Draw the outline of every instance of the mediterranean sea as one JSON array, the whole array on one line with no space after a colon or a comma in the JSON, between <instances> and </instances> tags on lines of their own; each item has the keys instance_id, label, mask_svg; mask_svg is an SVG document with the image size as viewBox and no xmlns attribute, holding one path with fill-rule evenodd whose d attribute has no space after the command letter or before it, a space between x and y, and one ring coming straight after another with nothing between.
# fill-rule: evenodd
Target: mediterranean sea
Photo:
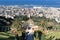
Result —
<instances>
[{"instance_id":1,"label":"mediterranean sea","mask_svg":"<svg viewBox=\"0 0 60 40\"><path fill-rule=\"evenodd\" d=\"M60 7L60 0L0 0L0 5L38 5L50 7Z\"/></svg>"}]
</instances>

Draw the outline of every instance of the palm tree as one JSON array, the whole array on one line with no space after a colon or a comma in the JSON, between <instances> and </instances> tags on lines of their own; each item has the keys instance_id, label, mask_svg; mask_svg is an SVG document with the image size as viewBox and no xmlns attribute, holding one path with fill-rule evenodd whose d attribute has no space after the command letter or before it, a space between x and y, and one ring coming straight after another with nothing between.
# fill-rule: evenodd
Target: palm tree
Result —
<instances>
[{"instance_id":1,"label":"palm tree","mask_svg":"<svg viewBox=\"0 0 60 40\"><path fill-rule=\"evenodd\" d=\"M43 20L40 21L40 25L44 28L46 28L47 21L43 19Z\"/></svg>"},{"instance_id":2,"label":"palm tree","mask_svg":"<svg viewBox=\"0 0 60 40\"><path fill-rule=\"evenodd\" d=\"M14 20L11 26L13 26L11 28L21 29L22 27L22 23L17 19L15 19L15 22Z\"/></svg>"}]
</instances>

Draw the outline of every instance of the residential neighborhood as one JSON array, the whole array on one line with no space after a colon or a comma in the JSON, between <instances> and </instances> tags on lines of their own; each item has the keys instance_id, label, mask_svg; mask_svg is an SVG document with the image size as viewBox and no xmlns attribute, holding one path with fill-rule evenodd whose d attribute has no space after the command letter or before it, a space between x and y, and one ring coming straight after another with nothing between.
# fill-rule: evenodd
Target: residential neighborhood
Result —
<instances>
[{"instance_id":1,"label":"residential neighborhood","mask_svg":"<svg viewBox=\"0 0 60 40\"><path fill-rule=\"evenodd\" d=\"M23 8L17 5L18 6L0 6L0 16L5 16L6 18L11 17L12 19L16 16L20 16L23 15L23 16L27 15L29 17L34 16L39 17L43 17L43 16L47 18L54 19L59 23L60 20L57 19L60 19L60 8L47 7L37 7L33 6L32 8Z\"/></svg>"}]
</instances>

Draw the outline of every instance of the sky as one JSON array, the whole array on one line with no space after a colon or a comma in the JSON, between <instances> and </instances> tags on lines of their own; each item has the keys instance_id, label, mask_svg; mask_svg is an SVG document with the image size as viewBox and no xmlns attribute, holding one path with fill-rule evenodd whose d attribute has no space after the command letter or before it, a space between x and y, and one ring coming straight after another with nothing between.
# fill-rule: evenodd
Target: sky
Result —
<instances>
[{"instance_id":1,"label":"sky","mask_svg":"<svg viewBox=\"0 0 60 40\"><path fill-rule=\"evenodd\" d=\"M0 5L21 5L26 4L39 5L43 5L56 6L60 6L60 0L0 0Z\"/></svg>"}]
</instances>

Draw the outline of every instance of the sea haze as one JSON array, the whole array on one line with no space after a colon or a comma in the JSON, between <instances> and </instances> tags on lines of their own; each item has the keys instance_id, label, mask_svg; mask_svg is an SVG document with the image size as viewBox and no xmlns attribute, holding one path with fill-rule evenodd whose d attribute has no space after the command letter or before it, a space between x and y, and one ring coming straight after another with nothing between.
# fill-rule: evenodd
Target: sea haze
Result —
<instances>
[{"instance_id":1,"label":"sea haze","mask_svg":"<svg viewBox=\"0 0 60 40\"><path fill-rule=\"evenodd\" d=\"M29 4L35 5L39 5L46 6L50 7L48 6L53 7L60 7L60 0L0 0L0 5L26 5L24 4L31 5Z\"/></svg>"}]
</instances>

